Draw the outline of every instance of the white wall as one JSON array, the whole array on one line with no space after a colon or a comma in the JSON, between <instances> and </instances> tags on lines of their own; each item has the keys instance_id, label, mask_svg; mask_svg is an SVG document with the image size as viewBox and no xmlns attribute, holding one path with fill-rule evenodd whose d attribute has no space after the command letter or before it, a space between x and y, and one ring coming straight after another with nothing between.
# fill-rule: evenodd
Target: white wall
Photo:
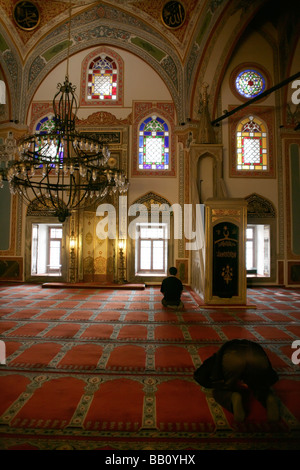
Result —
<instances>
[{"instance_id":1,"label":"white wall","mask_svg":"<svg viewBox=\"0 0 300 470\"><path fill-rule=\"evenodd\" d=\"M130 114L133 101L145 100L171 100L171 96L167 87L156 71L152 68L144 61L135 55L124 50L109 46L109 49L115 50L122 58L124 62L124 106L111 106L113 107L106 106L102 109L111 112L119 118L125 118ZM33 101L47 101L52 100L57 90L57 83L63 83L66 75L67 65L67 61L64 61L55 68L44 80L33 97ZM76 88L76 92L79 97L80 91L81 67L82 60L94 50L96 51L100 46L84 50L70 57L69 62L69 79ZM78 118L84 118L101 109L94 106L80 107Z\"/></svg>"}]
</instances>

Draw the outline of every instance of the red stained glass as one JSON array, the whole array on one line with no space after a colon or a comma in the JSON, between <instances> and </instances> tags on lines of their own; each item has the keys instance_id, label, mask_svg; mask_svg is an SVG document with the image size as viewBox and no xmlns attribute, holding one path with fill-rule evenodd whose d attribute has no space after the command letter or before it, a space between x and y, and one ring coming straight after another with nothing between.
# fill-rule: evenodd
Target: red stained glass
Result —
<instances>
[{"instance_id":1,"label":"red stained glass","mask_svg":"<svg viewBox=\"0 0 300 470\"><path fill-rule=\"evenodd\" d=\"M89 82L93 84L91 88L89 85L87 90L89 98L95 100L112 100L112 97L117 97L117 79L118 81L117 64L111 57L107 56L99 56L91 62L89 67L90 71L88 77Z\"/></svg>"}]
</instances>

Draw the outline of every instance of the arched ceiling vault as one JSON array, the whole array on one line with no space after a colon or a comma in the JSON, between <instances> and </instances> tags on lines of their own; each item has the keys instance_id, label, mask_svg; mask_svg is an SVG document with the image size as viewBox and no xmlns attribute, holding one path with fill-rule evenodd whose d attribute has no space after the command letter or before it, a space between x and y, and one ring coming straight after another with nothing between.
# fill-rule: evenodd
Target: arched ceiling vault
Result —
<instances>
[{"instance_id":1,"label":"arched ceiling vault","mask_svg":"<svg viewBox=\"0 0 300 470\"><path fill-rule=\"evenodd\" d=\"M14 8L19 0L0 0L0 66L11 93L12 111L20 122L25 122L27 111L34 94L45 77L59 64L65 60L68 54L72 55L91 47L97 47L102 44L113 46L131 52L155 69L168 88L176 107L178 123L186 122L189 117L198 119L199 96L202 83L206 81L209 85L210 102L215 114L221 79L236 45L252 18L259 15L259 12L270 0L180 0L185 8L185 19L181 26L175 29L167 27L162 20L162 10L168 0L111 0L107 1L81 0L31 0L40 11L40 21L35 29L26 32L18 26L13 17ZM70 12L72 17L70 30L69 20Z\"/></svg>"},{"instance_id":2,"label":"arched ceiling vault","mask_svg":"<svg viewBox=\"0 0 300 470\"><path fill-rule=\"evenodd\" d=\"M32 97L46 75L67 57L68 45L69 16L71 11L71 43L69 49L69 54L73 55L82 50L104 44L118 47L129 51L141 58L157 71L169 89L176 107L179 122L185 121L187 89L190 85L185 78L185 69L195 36L199 43L199 24L204 39L206 31L211 29L218 16L217 12L226 0L184 0L185 12L185 20L180 28L174 29L166 27L162 20L162 9L167 0L112 0L108 1L76 0L68 0L33 0L40 12L40 22L36 28L31 31L25 31L19 28L13 18L14 7L19 0L0 0L1 23L0 28L0 41L2 38L2 50L3 68L7 82L12 90L12 107L21 111L17 117L20 122L24 121Z\"/></svg>"}]
</instances>

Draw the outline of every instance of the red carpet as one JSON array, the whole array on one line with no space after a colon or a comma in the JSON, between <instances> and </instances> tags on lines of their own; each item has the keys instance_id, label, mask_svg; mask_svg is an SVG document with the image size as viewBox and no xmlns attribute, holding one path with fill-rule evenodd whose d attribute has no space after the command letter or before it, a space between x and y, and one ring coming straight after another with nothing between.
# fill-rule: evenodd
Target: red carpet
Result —
<instances>
[{"instance_id":1,"label":"red carpet","mask_svg":"<svg viewBox=\"0 0 300 470\"><path fill-rule=\"evenodd\" d=\"M179 313L162 308L159 287L125 290L59 286L17 285L0 285L0 338L6 344L6 365L0 366L0 450L12 449L145 450L278 449L300 449L300 380L299 366L292 363L292 342L300 338L300 291L280 289L248 289L248 301L254 308L205 308L194 293L187 289L183 293L184 310ZM247 338L258 342L263 346L281 379L274 388L280 403L281 421L271 425L266 420L266 410L257 402L253 401L249 415L244 423L237 425L230 414L216 403L209 392L201 388L193 379L193 371L224 342L234 338Z\"/></svg>"}]
</instances>

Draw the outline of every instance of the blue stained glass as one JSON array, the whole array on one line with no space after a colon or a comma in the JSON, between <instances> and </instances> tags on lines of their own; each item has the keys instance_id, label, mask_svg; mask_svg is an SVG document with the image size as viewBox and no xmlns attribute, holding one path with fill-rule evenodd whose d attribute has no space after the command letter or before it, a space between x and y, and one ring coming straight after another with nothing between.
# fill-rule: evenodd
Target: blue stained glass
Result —
<instances>
[{"instance_id":1,"label":"blue stained glass","mask_svg":"<svg viewBox=\"0 0 300 470\"><path fill-rule=\"evenodd\" d=\"M54 124L53 118L49 119L49 117L47 116L43 118L42 118L37 125L36 128L37 131L40 131L41 134L44 134L50 131L54 130L55 125Z\"/></svg>"},{"instance_id":2,"label":"blue stained glass","mask_svg":"<svg viewBox=\"0 0 300 470\"><path fill-rule=\"evenodd\" d=\"M51 142L50 144L36 145L36 151L38 151L44 155L45 159L51 162L51 165L59 161L62 161L63 157L64 150L62 144L59 145L59 150L56 143ZM36 131L39 131L40 135L42 135L53 132L55 130L55 126L54 122L53 117L50 118L47 116L40 120L36 127Z\"/></svg>"},{"instance_id":3,"label":"blue stained glass","mask_svg":"<svg viewBox=\"0 0 300 470\"><path fill-rule=\"evenodd\" d=\"M236 88L239 93L246 98L252 98L260 94L264 91L265 87L265 79L258 71L251 69L241 71L236 78L235 85L236 83Z\"/></svg>"},{"instance_id":4,"label":"blue stained glass","mask_svg":"<svg viewBox=\"0 0 300 470\"><path fill-rule=\"evenodd\" d=\"M169 137L165 134L169 132L167 123L160 117L152 116L145 119L139 128L139 132L143 134L139 136L139 148L144 150L139 152L139 169L163 170L168 169L169 158L168 151L165 149L169 147Z\"/></svg>"}]
</instances>

